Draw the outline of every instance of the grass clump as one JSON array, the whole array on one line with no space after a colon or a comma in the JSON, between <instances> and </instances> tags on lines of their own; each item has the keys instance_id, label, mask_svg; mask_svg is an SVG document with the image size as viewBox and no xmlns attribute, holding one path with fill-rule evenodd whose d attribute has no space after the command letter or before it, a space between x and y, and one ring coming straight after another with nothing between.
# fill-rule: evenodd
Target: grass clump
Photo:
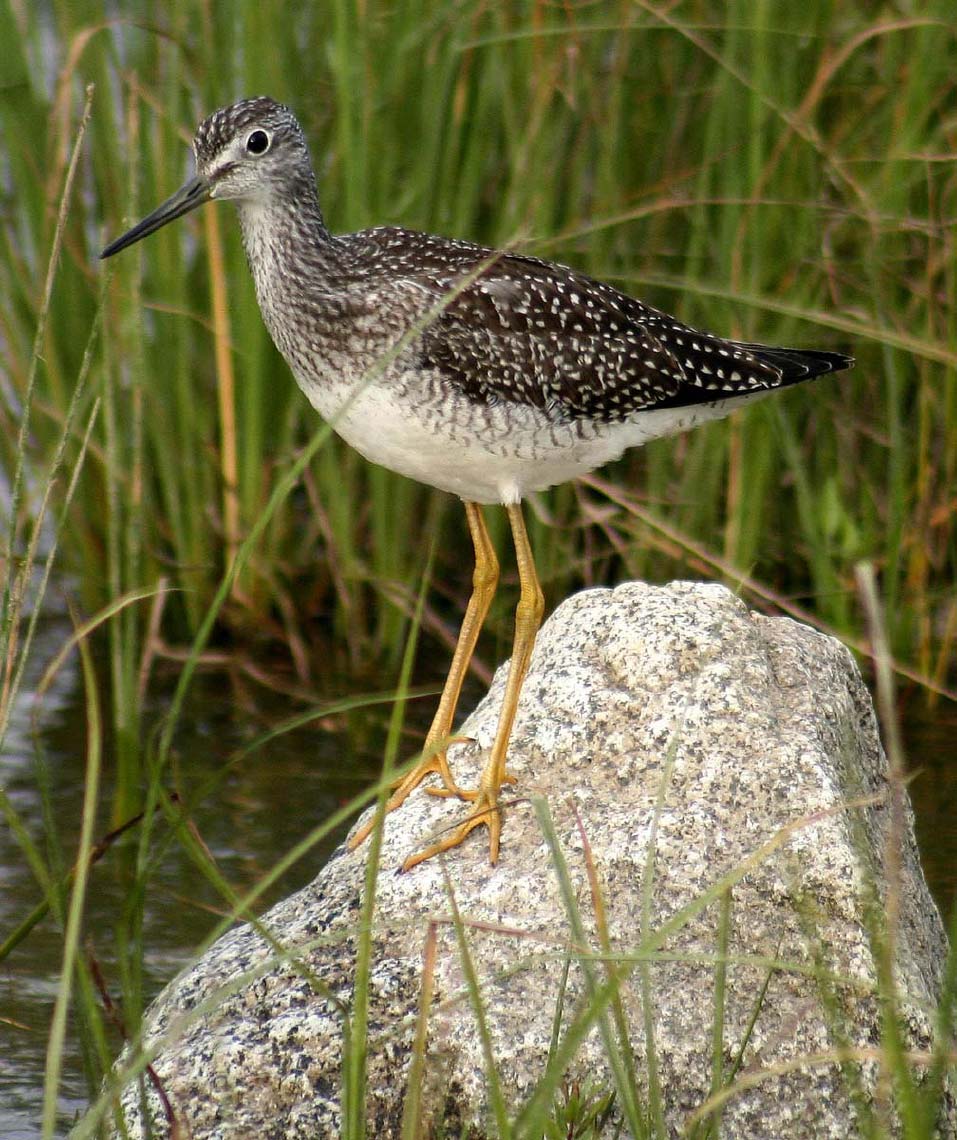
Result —
<instances>
[{"instance_id":1,"label":"grass clump","mask_svg":"<svg viewBox=\"0 0 957 1140\"><path fill-rule=\"evenodd\" d=\"M98 84L83 168L84 192L71 216L59 286L51 300L31 448L48 449L65 415L79 358L100 299L99 244L171 192L188 167L186 142L200 116L241 94L268 91L294 105L312 142L326 217L335 231L386 221L516 247L571 262L697 324L746 339L850 347L860 359L858 371L755 409L732 421L633 453L611 471L616 487L641 487L644 508L720 558L735 582L751 577L795 600L844 635L856 628L852 563L865 556L881 567L895 656L943 686L952 657L953 515L945 495L955 473L949 215L946 96L951 29L930 11L917 19L875 21L869 5L781 7L701 4L685 13L629 2L569 6L376 5L361 17L349 4L288 19L268 2L219 22L184 0L156 28L127 18L101 25L83 4L56 11L57 70L38 64L42 31L28 13L8 14L13 82L1 107L10 139L7 183L22 207L0 233L10 396L24 389L36 319L38 255L49 239L48 199L69 140L80 85ZM315 429L313 415L267 340L230 212L209 207L198 221L163 232L113 265L97 379L104 403L90 466L71 511L70 562L87 608L127 589L169 582L161 625L179 641L197 631L224 571L264 508L273 484ZM396 658L419 555L417 520L431 492L372 468L331 438L319 451L301 490L278 506L218 619L223 629L288 644L317 612L328 610L342 664ZM593 484L587 495L568 487L540 499L534 536L552 597L624 573L660 578L694 569L695 559ZM465 533L458 515L445 519L436 576L460 594L468 583L456 554ZM136 630L122 630L122 658L136 658ZM295 660L304 677L318 669L305 653ZM307 92L291 80L302 73L317 77ZM269 39L269 57L242 48Z\"/></svg>"},{"instance_id":2,"label":"grass clump","mask_svg":"<svg viewBox=\"0 0 957 1140\"><path fill-rule=\"evenodd\" d=\"M342 3L295 12L273 0L231 5L227 17L193 0L177 0L160 14L138 3L108 17L92 0L43 7L0 1L4 151L0 166L0 476L6 484L0 740L32 663L52 678L65 657L35 662L36 623L73 609L89 729L82 747L89 773L74 846L66 844L50 809L38 837L4 791L2 809L38 884L35 918L5 936L4 946L33 937L41 913L52 915L63 936L63 975L47 1072L42 1128L52 1135L65 1011L70 999L82 1028L89 1087L95 1090L111 1059L95 974L80 954L84 876L95 842L138 816L143 826L116 844L130 891L115 933L122 968L120 1018L132 1035L147 997L145 919L156 874L172 847L185 851L229 916L252 913L203 848L174 789L202 797L177 768L176 737L188 696L213 652L237 675L325 696L384 673L408 692L407 647L420 630L446 644L470 584L463 521L441 496L368 466L316 421L263 330L232 217L215 206L100 271L100 245L169 194L187 170L187 140L201 116L241 95L266 91L294 106L312 143L326 217L334 231L390 222L521 249L574 264L696 324L745 339L848 348L859 358L858 370L679 439L654 444L576 486L559 488L530 505L532 536L550 603L578 587L627 577L716 576L741 589L751 601L809 619L869 653L854 572L862 558L876 566L887 619L885 664L931 696L954 695L957 435L952 64L955 32L948 4L926 3L918 16L879 15L872 4L658 3ZM653 1135L662 1125L652 1082L637 1093L633 1060L620 1041L619 966L592 966L589 1014L615 1056L615 1089L565 1086L558 1061L525 1123L588 1133L611 1107ZM907 1136L923 1136L953 1063L943 1048L907 1108ZM158 729L148 709L158 672L172 663L178 685ZM720 1025L715 1023L715 1102L740 1074L719 1064ZM420 609L423 518L436 555ZM485 656L498 660L508 627L503 600ZM302 716L352 715L350 701L330 701ZM953 1024L953 963L940 1013L942 1027ZM888 1081L902 1088L908 1059L895 1052ZM363 1068L356 1052L351 1097L359 1113ZM39 757L34 781L41 792L51 781ZM88 652L94 630L106 654Z\"/></svg>"}]
</instances>

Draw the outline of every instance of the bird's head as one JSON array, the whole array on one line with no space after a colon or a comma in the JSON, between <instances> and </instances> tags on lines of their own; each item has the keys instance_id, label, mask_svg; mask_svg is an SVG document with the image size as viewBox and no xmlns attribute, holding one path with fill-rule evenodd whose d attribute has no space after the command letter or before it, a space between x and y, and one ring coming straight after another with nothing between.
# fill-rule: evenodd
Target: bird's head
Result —
<instances>
[{"instance_id":1,"label":"bird's head","mask_svg":"<svg viewBox=\"0 0 957 1140\"><path fill-rule=\"evenodd\" d=\"M288 107L268 97L262 96L241 101L216 111L200 124L193 142L196 172L179 190L135 226L105 248L99 256L107 258L212 199L220 199L251 203L263 203L282 190L294 190L297 177L312 178L306 142L298 122Z\"/></svg>"}]
</instances>

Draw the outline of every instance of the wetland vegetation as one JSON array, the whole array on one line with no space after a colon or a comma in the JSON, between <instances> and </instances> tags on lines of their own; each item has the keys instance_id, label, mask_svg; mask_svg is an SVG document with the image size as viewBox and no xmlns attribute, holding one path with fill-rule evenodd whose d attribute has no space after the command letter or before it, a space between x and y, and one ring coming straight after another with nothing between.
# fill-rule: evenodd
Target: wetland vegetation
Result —
<instances>
[{"instance_id":1,"label":"wetland vegetation","mask_svg":"<svg viewBox=\"0 0 957 1140\"><path fill-rule=\"evenodd\" d=\"M151 994L154 909L171 862L197 878L207 937L249 907L346 821L351 788L374 776L373 762L414 751L417 734L404 726L405 699L441 676L469 588L468 538L457 503L364 463L316 419L263 330L231 209L213 205L103 267L98 249L182 184L193 127L207 112L246 94L269 93L293 106L312 144L326 220L335 232L388 222L506 246L572 264L692 323L742 339L850 350L858 367L674 440L660 441L529 504L529 524L549 608L575 589L629 578L716 577L755 605L806 620L846 641L870 673L873 638L855 568L873 567L898 700L951 723L957 686L957 119L953 67L957 35L950 3L597 0L336 1L302 7L276 0L0 3L0 383L3 593L0 614L0 805L33 903L1 906L0 957L13 979L39 943L54 944L37 1070L36 1131L51 1137L64 1123L58 1097L66 1057L94 1093ZM336 808L284 842L253 875L225 870L199 812L265 775L264 756L296 739L301 770L327 756ZM930 1136L934 1093L954 1059L954 964L940 1011L941 1050L919 1090L888 1034L890 1084L909 1137ZM514 593L503 588L479 651L477 683L508 650ZM76 707L66 766L42 744L65 682ZM348 1135L361 1135L361 1032L351 1034L354 1079ZM194 764L191 753L209 739L228 743L220 765ZM932 801L954 802L955 776L942 763ZM56 790L67 767L76 781L67 797ZM505 540L505 520L492 511L493 538ZM2 1035L37 1032L11 1019ZM226 700L202 701L213 683ZM95 952L84 952L94 914Z\"/></svg>"}]
</instances>

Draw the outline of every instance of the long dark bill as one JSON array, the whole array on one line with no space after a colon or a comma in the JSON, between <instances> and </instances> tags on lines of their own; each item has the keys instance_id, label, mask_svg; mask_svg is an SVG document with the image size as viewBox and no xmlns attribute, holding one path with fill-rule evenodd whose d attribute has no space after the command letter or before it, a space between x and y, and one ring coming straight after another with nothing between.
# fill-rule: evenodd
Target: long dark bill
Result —
<instances>
[{"instance_id":1,"label":"long dark bill","mask_svg":"<svg viewBox=\"0 0 957 1140\"><path fill-rule=\"evenodd\" d=\"M131 229L104 248L100 255L101 260L107 258L122 250L210 200L210 187L206 180L197 174L183 186L179 190Z\"/></svg>"}]
</instances>

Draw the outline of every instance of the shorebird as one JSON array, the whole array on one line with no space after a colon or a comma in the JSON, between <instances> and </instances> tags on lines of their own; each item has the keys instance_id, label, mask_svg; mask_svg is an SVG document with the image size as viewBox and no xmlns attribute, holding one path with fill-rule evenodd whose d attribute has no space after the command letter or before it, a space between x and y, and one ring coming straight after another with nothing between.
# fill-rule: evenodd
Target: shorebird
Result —
<instances>
[{"instance_id":1,"label":"shorebird","mask_svg":"<svg viewBox=\"0 0 957 1140\"><path fill-rule=\"evenodd\" d=\"M723 339L694 328L572 268L528 256L389 226L334 236L324 224L306 138L290 108L267 97L254 97L216 111L200 124L194 141L195 177L101 253L109 257L211 199L234 201L264 323L309 401L340 435L369 460L462 498L475 554L473 586L445 685L419 761L393 790L385 810L394 811L425 778L436 773L442 786L427 790L471 803L455 828L405 861L404 869L458 845L478 826L488 827L490 861L498 859L507 749L522 686L542 616L543 599L520 505L524 496L589 472L636 446L722 416L773 390L852 367L853 359L836 352L772 347ZM498 582L499 566L481 510L486 504L504 504L514 540L520 587L511 660L496 735L476 789L461 789L453 778L446 755L464 677ZM371 831L371 821L352 836L356 847Z\"/></svg>"}]
</instances>

